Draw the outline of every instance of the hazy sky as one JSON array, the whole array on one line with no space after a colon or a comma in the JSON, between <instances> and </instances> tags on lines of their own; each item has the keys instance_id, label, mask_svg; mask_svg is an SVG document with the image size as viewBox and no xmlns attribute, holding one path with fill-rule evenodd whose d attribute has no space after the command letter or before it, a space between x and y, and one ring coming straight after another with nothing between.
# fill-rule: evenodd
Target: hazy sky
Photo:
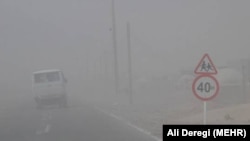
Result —
<instances>
[{"instance_id":1,"label":"hazy sky","mask_svg":"<svg viewBox=\"0 0 250 141\"><path fill-rule=\"evenodd\" d=\"M151 75L156 74L158 75L172 73L178 71L182 68L194 68L204 53L209 53L216 65L223 65L229 60L245 58L249 57L250 33L249 7L250 1L246 0L134 0L115 0L116 13L118 53L120 75L126 74L127 70L127 54L126 23L130 21L131 27L131 36L133 68L135 74ZM88 74L93 74L104 71L104 66L112 75L112 61L113 57L112 38L111 0L0 0L0 57L1 75L5 76L11 74L15 74L12 79L24 78L29 75L32 71L43 68L51 68L56 67L65 69L72 76L80 74L85 75L88 67Z\"/></svg>"}]
</instances>

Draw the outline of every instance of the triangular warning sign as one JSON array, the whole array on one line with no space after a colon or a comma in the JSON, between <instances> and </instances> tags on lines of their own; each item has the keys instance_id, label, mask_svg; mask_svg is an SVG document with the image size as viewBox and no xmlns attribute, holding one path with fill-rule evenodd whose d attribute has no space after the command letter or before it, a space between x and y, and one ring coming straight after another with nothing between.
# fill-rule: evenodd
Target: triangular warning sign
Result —
<instances>
[{"instance_id":1,"label":"triangular warning sign","mask_svg":"<svg viewBox=\"0 0 250 141\"><path fill-rule=\"evenodd\" d=\"M194 72L196 74L217 74L217 71L211 59L208 54L204 54L204 55L197 66Z\"/></svg>"}]
</instances>

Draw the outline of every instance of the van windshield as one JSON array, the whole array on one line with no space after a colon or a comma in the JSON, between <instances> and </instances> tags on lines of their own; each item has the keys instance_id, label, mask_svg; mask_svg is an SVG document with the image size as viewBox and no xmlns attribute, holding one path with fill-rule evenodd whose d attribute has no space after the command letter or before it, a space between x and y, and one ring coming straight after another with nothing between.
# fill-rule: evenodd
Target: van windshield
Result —
<instances>
[{"instance_id":1,"label":"van windshield","mask_svg":"<svg viewBox=\"0 0 250 141\"><path fill-rule=\"evenodd\" d=\"M41 83L52 82L59 81L60 79L60 77L59 72L50 72L48 73L39 73L34 75L34 79L35 83Z\"/></svg>"}]
</instances>

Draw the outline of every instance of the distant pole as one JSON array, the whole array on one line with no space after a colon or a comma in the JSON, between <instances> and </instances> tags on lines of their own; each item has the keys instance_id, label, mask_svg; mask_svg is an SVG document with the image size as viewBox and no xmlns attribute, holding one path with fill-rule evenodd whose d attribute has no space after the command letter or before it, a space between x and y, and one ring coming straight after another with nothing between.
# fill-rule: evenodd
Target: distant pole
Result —
<instances>
[{"instance_id":1,"label":"distant pole","mask_svg":"<svg viewBox=\"0 0 250 141\"><path fill-rule=\"evenodd\" d=\"M130 104L133 104L133 88L132 73L132 63L131 59L132 61L131 54L131 46L130 31L130 25L131 24L127 23L127 38L128 54L128 66L129 82L129 100Z\"/></svg>"},{"instance_id":2,"label":"distant pole","mask_svg":"<svg viewBox=\"0 0 250 141\"><path fill-rule=\"evenodd\" d=\"M112 0L112 23L113 29L112 27L113 35L113 46L114 50L113 48L114 54L114 69L115 85L115 94L118 95L119 78L118 73L118 67L117 52L117 48L116 33L116 27L115 12L115 4L114 0Z\"/></svg>"},{"instance_id":3,"label":"distant pole","mask_svg":"<svg viewBox=\"0 0 250 141\"><path fill-rule=\"evenodd\" d=\"M243 97L243 101L246 102L247 98L247 97L246 94L247 96L246 91L246 76L247 78L246 73L246 67L244 63L242 65L242 83Z\"/></svg>"},{"instance_id":4,"label":"distant pole","mask_svg":"<svg viewBox=\"0 0 250 141\"><path fill-rule=\"evenodd\" d=\"M86 59L86 62L85 66L86 65L85 67L86 71L85 69L86 73L86 79L88 82L89 78L89 53L90 53L88 48L86 48L86 55L85 53L86 57L85 55Z\"/></svg>"},{"instance_id":5,"label":"distant pole","mask_svg":"<svg viewBox=\"0 0 250 141\"><path fill-rule=\"evenodd\" d=\"M108 69L107 61L108 61L107 57L107 53L105 52L104 51L104 56L103 60L104 64L104 75L105 77L103 78L108 78L108 74L107 67Z\"/></svg>"}]
</instances>

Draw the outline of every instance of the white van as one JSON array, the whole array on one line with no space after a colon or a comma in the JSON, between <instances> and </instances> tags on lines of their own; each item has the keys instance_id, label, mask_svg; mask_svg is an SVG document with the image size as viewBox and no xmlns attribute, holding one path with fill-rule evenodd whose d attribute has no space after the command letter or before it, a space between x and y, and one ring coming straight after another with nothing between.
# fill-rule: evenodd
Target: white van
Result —
<instances>
[{"instance_id":1,"label":"white van","mask_svg":"<svg viewBox=\"0 0 250 141\"><path fill-rule=\"evenodd\" d=\"M35 100L37 104L37 107L40 108L44 105L58 104L61 107L66 107L67 105L67 97L66 86L67 80L66 80L62 71L57 69L53 69L55 70L42 70L34 72L32 76L32 88Z\"/></svg>"}]
</instances>

